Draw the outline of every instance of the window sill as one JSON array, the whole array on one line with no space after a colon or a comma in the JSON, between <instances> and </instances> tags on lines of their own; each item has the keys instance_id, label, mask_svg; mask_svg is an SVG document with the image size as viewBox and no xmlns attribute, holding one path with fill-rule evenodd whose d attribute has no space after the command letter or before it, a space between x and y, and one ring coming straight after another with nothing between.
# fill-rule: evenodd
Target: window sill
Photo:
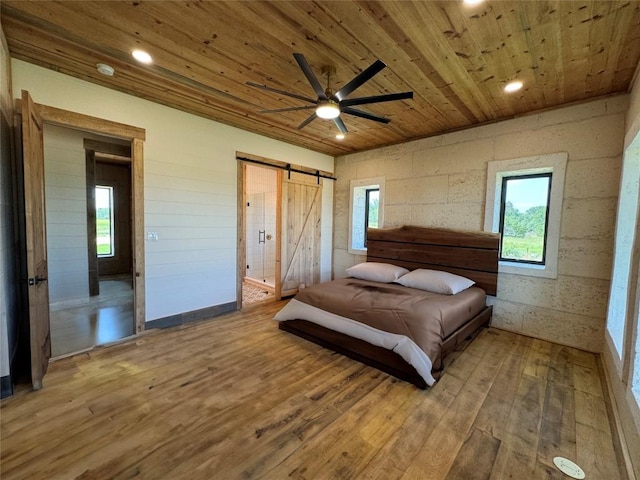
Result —
<instances>
[{"instance_id":1,"label":"window sill","mask_svg":"<svg viewBox=\"0 0 640 480\"><path fill-rule=\"evenodd\" d=\"M549 265L542 265L526 264L515 262L503 261L499 261L498 268L499 273L513 274L517 275L557 279L557 273L556 269Z\"/></svg>"}]
</instances>

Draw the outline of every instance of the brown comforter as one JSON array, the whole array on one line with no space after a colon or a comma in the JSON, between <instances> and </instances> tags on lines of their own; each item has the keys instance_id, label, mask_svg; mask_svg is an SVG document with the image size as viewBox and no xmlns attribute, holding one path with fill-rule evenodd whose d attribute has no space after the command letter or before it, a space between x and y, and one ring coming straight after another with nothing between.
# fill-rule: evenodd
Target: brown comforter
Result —
<instances>
[{"instance_id":1,"label":"brown comforter","mask_svg":"<svg viewBox=\"0 0 640 480\"><path fill-rule=\"evenodd\" d=\"M406 287L396 284L385 284L350 278L346 278L315 285L310 288L302 290L295 296L297 300L337 315L361 322L377 329L406 336L415 342L428 356L432 360L434 370L442 369L440 353L442 342L458 328L479 313L485 306L486 295L482 289L473 287L454 295L442 295Z\"/></svg>"}]
</instances>

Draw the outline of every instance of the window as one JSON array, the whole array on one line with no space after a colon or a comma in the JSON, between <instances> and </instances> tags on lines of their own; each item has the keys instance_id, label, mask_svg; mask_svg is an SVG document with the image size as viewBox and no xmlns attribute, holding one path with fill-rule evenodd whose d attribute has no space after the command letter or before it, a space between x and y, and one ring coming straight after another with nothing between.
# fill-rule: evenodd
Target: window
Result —
<instances>
[{"instance_id":1,"label":"window","mask_svg":"<svg viewBox=\"0 0 640 480\"><path fill-rule=\"evenodd\" d=\"M366 234L367 228L381 228L383 219L384 178L381 177L358 180L351 180L350 191L351 191L350 202L349 253L356 254L362 254L366 253Z\"/></svg>"},{"instance_id":2,"label":"window","mask_svg":"<svg viewBox=\"0 0 640 480\"><path fill-rule=\"evenodd\" d=\"M634 244L637 228L637 222L640 188L640 134L626 150L624 154L616 223L613 268L607 315L607 331L615 348L618 361L622 361L623 357L632 353L625 351L625 338L633 333L632 318L635 313L627 308L634 303L629 301L629 296L634 299L635 293L632 282L634 266ZM636 367L634 368L633 391L640 404L640 354L640 350L636 349ZM640 340L636 340L640 348Z\"/></svg>"},{"instance_id":3,"label":"window","mask_svg":"<svg viewBox=\"0 0 640 480\"><path fill-rule=\"evenodd\" d=\"M365 233L368 228L378 228L379 199L379 188L366 188L365 211ZM366 248L366 246L366 235L364 244Z\"/></svg>"},{"instance_id":4,"label":"window","mask_svg":"<svg viewBox=\"0 0 640 480\"><path fill-rule=\"evenodd\" d=\"M114 256L114 210L113 187L107 186L95 186L95 192L96 214L96 241L98 257L110 257Z\"/></svg>"},{"instance_id":5,"label":"window","mask_svg":"<svg viewBox=\"0 0 640 480\"><path fill-rule=\"evenodd\" d=\"M487 193L485 209L485 231L503 232L501 239L501 257L499 263L499 272L550 278L557 278L557 266L564 182L568 154L563 152L508 160L488 162Z\"/></svg>"},{"instance_id":6,"label":"window","mask_svg":"<svg viewBox=\"0 0 640 480\"><path fill-rule=\"evenodd\" d=\"M507 176L502 178L500 226L501 237L500 260L545 265L549 198L552 174L547 172L542 174Z\"/></svg>"}]
</instances>

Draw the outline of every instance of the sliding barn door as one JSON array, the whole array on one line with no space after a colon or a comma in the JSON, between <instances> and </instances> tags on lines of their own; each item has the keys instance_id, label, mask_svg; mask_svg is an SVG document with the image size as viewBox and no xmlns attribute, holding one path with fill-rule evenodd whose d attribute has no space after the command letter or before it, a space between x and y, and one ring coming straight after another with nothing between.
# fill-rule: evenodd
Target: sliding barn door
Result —
<instances>
[{"instance_id":1,"label":"sliding barn door","mask_svg":"<svg viewBox=\"0 0 640 480\"><path fill-rule=\"evenodd\" d=\"M25 217L27 253L28 292L32 385L35 390L42 388L42 379L47 370L51 349L49 317L49 295L47 279L48 273L45 216L43 123L28 92L22 91L22 130L24 177Z\"/></svg>"},{"instance_id":2,"label":"sliding barn door","mask_svg":"<svg viewBox=\"0 0 640 480\"><path fill-rule=\"evenodd\" d=\"M322 189L321 185L305 183L305 179L297 180L293 178L283 180L282 188L281 277L281 296L289 296L297 293L299 288L309 286L319 282L320 276L321 197Z\"/></svg>"}]
</instances>

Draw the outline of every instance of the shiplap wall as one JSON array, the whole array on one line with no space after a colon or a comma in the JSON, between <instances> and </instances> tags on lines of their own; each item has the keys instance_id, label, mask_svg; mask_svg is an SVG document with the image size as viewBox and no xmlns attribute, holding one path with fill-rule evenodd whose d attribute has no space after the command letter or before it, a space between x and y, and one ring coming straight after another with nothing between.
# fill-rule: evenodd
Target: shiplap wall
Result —
<instances>
[{"instance_id":1,"label":"shiplap wall","mask_svg":"<svg viewBox=\"0 0 640 480\"><path fill-rule=\"evenodd\" d=\"M157 232L159 241L145 242L146 266L146 321L171 315L236 301L237 201L237 171L236 150L327 171L333 172L333 157L317 153L201 118L13 59L13 86L15 91L29 90L35 102L144 128L147 136L144 146L144 184L145 232ZM323 192L322 247L321 259L323 280L331 277L333 184L326 182Z\"/></svg>"},{"instance_id":2,"label":"shiplap wall","mask_svg":"<svg viewBox=\"0 0 640 480\"><path fill-rule=\"evenodd\" d=\"M336 158L336 206L334 220L334 273L343 277L345 268L364 259L360 256L350 255L347 250L349 180L379 176L385 176L385 227L407 224L475 230L483 230L487 171L487 162L559 152L568 152L561 227L557 279L547 279L500 273L497 298L490 300L495 304L493 325L520 333L596 352L602 352L607 300L611 273L614 225L628 95L621 95L439 136Z\"/></svg>"},{"instance_id":3,"label":"shiplap wall","mask_svg":"<svg viewBox=\"0 0 640 480\"><path fill-rule=\"evenodd\" d=\"M82 139L87 136L76 130L45 125L44 132L45 184L47 243L49 278L49 296L52 307L68 305L69 301L88 299L89 295L88 274L86 178L85 153Z\"/></svg>"}]
</instances>

